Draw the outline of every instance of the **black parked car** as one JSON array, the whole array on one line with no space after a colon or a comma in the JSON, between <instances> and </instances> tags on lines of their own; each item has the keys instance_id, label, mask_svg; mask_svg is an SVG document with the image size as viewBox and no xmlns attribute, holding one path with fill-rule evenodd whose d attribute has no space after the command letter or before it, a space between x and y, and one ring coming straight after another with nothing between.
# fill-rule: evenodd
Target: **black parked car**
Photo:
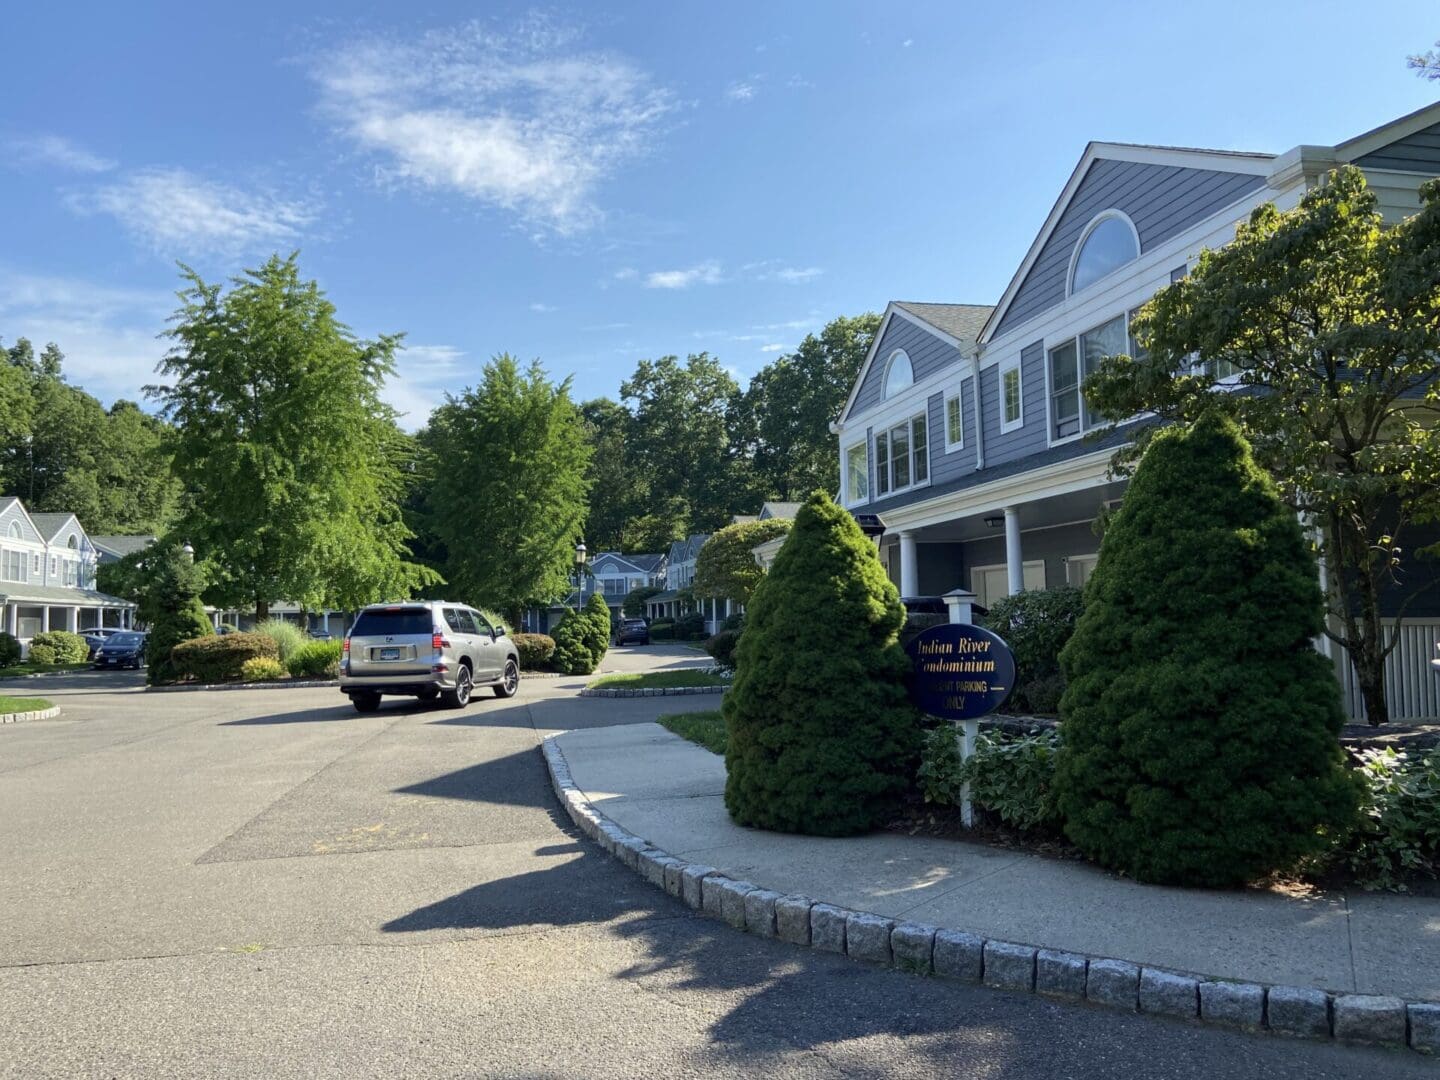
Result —
<instances>
[{"instance_id":1,"label":"black parked car","mask_svg":"<svg viewBox=\"0 0 1440 1080\"><path fill-rule=\"evenodd\" d=\"M616 645L633 644L650 645L650 637L648 625L643 619L633 618L623 618L616 629Z\"/></svg>"},{"instance_id":2,"label":"black parked car","mask_svg":"<svg viewBox=\"0 0 1440 1080\"><path fill-rule=\"evenodd\" d=\"M85 639L89 648L89 659L93 660L96 654L108 638L120 631L114 628L96 628L81 632L81 636Z\"/></svg>"},{"instance_id":3,"label":"black parked car","mask_svg":"<svg viewBox=\"0 0 1440 1080\"><path fill-rule=\"evenodd\" d=\"M92 665L96 668L141 668L145 663L146 633L134 631L121 631L109 636L94 656Z\"/></svg>"}]
</instances>

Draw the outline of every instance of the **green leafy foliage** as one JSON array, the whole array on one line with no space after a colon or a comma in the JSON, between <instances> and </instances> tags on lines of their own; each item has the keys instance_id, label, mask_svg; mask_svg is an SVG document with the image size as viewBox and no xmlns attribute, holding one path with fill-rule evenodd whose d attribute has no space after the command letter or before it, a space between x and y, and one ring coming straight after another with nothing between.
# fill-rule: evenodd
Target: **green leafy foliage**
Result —
<instances>
[{"instance_id":1,"label":"green leafy foliage","mask_svg":"<svg viewBox=\"0 0 1440 1080\"><path fill-rule=\"evenodd\" d=\"M308 640L281 657L284 667L292 677L315 679L338 677L343 645L340 641Z\"/></svg>"},{"instance_id":2,"label":"green leafy foliage","mask_svg":"<svg viewBox=\"0 0 1440 1080\"><path fill-rule=\"evenodd\" d=\"M763 543L788 534L792 525L790 520L773 518L762 521L743 522L726 526L713 533L702 547L696 558L694 579L691 587L696 597L732 600L742 604L748 603L755 586L764 575L764 571L755 560L753 548Z\"/></svg>"},{"instance_id":3,"label":"green leafy foliage","mask_svg":"<svg viewBox=\"0 0 1440 1080\"><path fill-rule=\"evenodd\" d=\"M821 491L807 500L771 570L755 590L736 652L736 676L723 708L728 730L726 806L737 824L821 835L849 835L874 827L892 815L913 774L920 743L919 716L909 702L905 682L911 666L896 638L905 616L896 590L879 564L874 544L865 538L852 516Z\"/></svg>"},{"instance_id":4,"label":"green leafy foliage","mask_svg":"<svg viewBox=\"0 0 1440 1080\"><path fill-rule=\"evenodd\" d=\"M1207 886L1238 886L1323 850L1326 834L1344 833L1354 822L1358 786L1345 768L1338 738L1343 722L1338 685L1327 662L1313 647L1323 614L1316 567L1292 510L1284 505L1233 423L1209 413L1192 426L1167 429L1152 441L1102 542L1098 564L1086 588L1086 608L1060 660L1069 684L1061 704L1064 738L1054 783L1067 835L1093 860L1144 881Z\"/></svg>"},{"instance_id":5,"label":"green leafy foliage","mask_svg":"<svg viewBox=\"0 0 1440 1080\"><path fill-rule=\"evenodd\" d=\"M589 629L587 639L589 648L594 658L594 665L597 666L607 653L611 637L611 612L601 595L593 592L586 603L584 611Z\"/></svg>"},{"instance_id":6,"label":"green leafy foliage","mask_svg":"<svg viewBox=\"0 0 1440 1080\"><path fill-rule=\"evenodd\" d=\"M399 334L361 341L345 326L316 282L301 279L296 256L276 257L232 280L228 293L187 268L181 306L169 331L172 347L159 368L167 383L146 388L175 427L173 465L187 492L186 508L176 527L210 568L210 598L223 606L252 608L263 621L272 601L283 597L309 608L356 609L376 600L400 598L439 580L435 573L410 562L406 545L411 535L400 514L413 451L380 392L393 372Z\"/></svg>"},{"instance_id":7,"label":"green leafy foliage","mask_svg":"<svg viewBox=\"0 0 1440 1080\"><path fill-rule=\"evenodd\" d=\"M521 669L527 671L537 671L546 670L556 649L556 641L548 635L535 633L517 633L510 636L516 646Z\"/></svg>"},{"instance_id":8,"label":"green leafy foliage","mask_svg":"<svg viewBox=\"0 0 1440 1080\"><path fill-rule=\"evenodd\" d=\"M272 681L282 679L287 676L287 667L280 660L270 657L255 656L245 660L240 667L239 679L246 682Z\"/></svg>"},{"instance_id":9,"label":"green leafy foliage","mask_svg":"<svg viewBox=\"0 0 1440 1080\"><path fill-rule=\"evenodd\" d=\"M675 628L673 620L665 619L657 619L649 625L651 641L675 641Z\"/></svg>"},{"instance_id":10,"label":"green leafy foliage","mask_svg":"<svg viewBox=\"0 0 1440 1080\"><path fill-rule=\"evenodd\" d=\"M177 677L204 683L215 683L241 679L245 662L256 659L268 659L274 661L281 675L287 673L274 639L267 635L258 633L238 633L226 635L212 634L179 643L173 648L170 659Z\"/></svg>"},{"instance_id":11,"label":"green leafy foliage","mask_svg":"<svg viewBox=\"0 0 1440 1080\"><path fill-rule=\"evenodd\" d=\"M174 682L179 676L172 660L172 651L178 644L213 633L211 623L200 597L206 582L203 572L176 542L163 542L150 549L145 590L139 601L138 615L149 627L146 643L147 681L153 685Z\"/></svg>"},{"instance_id":12,"label":"green leafy foliage","mask_svg":"<svg viewBox=\"0 0 1440 1080\"><path fill-rule=\"evenodd\" d=\"M1054 714L1065 686L1059 663L1059 654L1072 634L1084 606L1082 590L1068 587L1046 590L1026 590L1003 598L991 606L983 624L1003 638L1013 651L1017 667L1016 688L1007 704L1006 711Z\"/></svg>"},{"instance_id":13,"label":"green leafy foliage","mask_svg":"<svg viewBox=\"0 0 1440 1080\"><path fill-rule=\"evenodd\" d=\"M1344 862L1355 879L1366 889L1406 890L1408 881L1424 877L1434 878L1440 870L1440 747L1420 757L1387 749L1363 751L1359 768L1365 784L1359 827L1350 839Z\"/></svg>"},{"instance_id":14,"label":"green leafy foliage","mask_svg":"<svg viewBox=\"0 0 1440 1080\"><path fill-rule=\"evenodd\" d=\"M674 620L673 627L673 635L676 640L687 641L699 641L706 637L705 617L699 611L692 611L681 615Z\"/></svg>"},{"instance_id":15,"label":"green leafy foliage","mask_svg":"<svg viewBox=\"0 0 1440 1080\"><path fill-rule=\"evenodd\" d=\"M504 612L510 624L518 624L522 608L545 603L570 591L575 545L585 518L587 486L585 472L590 453L581 419L570 397L570 380L552 384L538 361L524 370L507 354L485 364L481 384L445 401L418 439L423 450L420 513L423 531L434 536L447 576L459 595L480 598Z\"/></svg>"},{"instance_id":16,"label":"green leafy foliage","mask_svg":"<svg viewBox=\"0 0 1440 1080\"><path fill-rule=\"evenodd\" d=\"M983 733L977 741L975 752L961 767L961 779L970 782L972 800L1014 827L1027 830L1059 827L1060 819L1054 789L1056 766L1061 740L1059 732L1052 730L1017 736L1000 731Z\"/></svg>"},{"instance_id":17,"label":"green leafy foliage","mask_svg":"<svg viewBox=\"0 0 1440 1080\"><path fill-rule=\"evenodd\" d=\"M1188 422L1217 407L1233 416L1290 505L1313 520L1329 571L1331 633L1349 652L1372 725L1387 720L1384 669L1390 635L1380 597L1390 592L1401 614L1428 585L1430 574L1414 560L1435 553L1417 542L1417 526L1440 518L1440 429L1431 419L1440 402L1434 358L1440 351L1440 180L1422 184L1420 213L1387 228L1361 169L1346 165L1306 192L1297 208L1283 213L1268 203L1254 210L1226 248L1203 252L1192 274L1157 293L1134 320L1134 332L1147 351L1142 358L1107 357L1084 387L1087 398L1113 420L1150 412L1164 422ZM1212 393L1218 375L1233 371L1242 392Z\"/></svg>"},{"instance_id":18,"label":"green leafy foliage","mask_svg":"<svg viewBox=\"0 0 1440 1080\"><path fill-rule=\"evenodd\" d=\"M82 663L89 658L89 645L81 635L61 630L53 630L35 635L30 642L29 658L33 663L44 664L65 664Z\"/></svg>"},{"instance_id":19,"label":"green leafy foliage","mask_svg":"<svg viewBox=\"0 0 1440 1080\"><path fill-rule=\"evenodd\" d=\"M20 641L13 635L4 631L0 631L0 668L8 667L19 662L21 658L22 648Z\"/></svg>"},{"instance_id":20,"label":"green leafy foliage","mask_svg":"<svg viewBox=\"0 0 1440 1080\"><path fill-rule=\"evenodd\" d=\"M642 586L631 590L626 596L622 603L622 615L633 618L643 618L645 614L645 605L647 600L665 590L657 586Z\"/></svg>"},{"instance_id":21,"label":"green leafy foliage","mask_svg":"<svg viewBox=\"0 0 1440 1080\"><path fill-rule=\"evenodd\" d=\"M735 651L741 633L735 630L721 630L707 639L704 644L705 651L713 658L718 666L726 670L733 670L735 666Z\"/></svg>"},{"instance_id":22,"label":"green leafy foliage","mask_svg":"<svg viewBox=\"0 0 1440 1080\"><path fill-rule=\"evenodd\" d=\"M964 776L959 741L953 726L946 724L931 729L924 734L921 747L920 762L916 772L918 786L926 803L934 803L949 806L958 805L961 799Z\"/></svg>"},{"instance_id":23,"label":"green leafy foliage","mask_svg":"<svg viewBox=\"0 0 1440 1080\"><path fill-rule=\"evenodd\" d=\"M295 652L303 647L311 640L298 624L279 618L270 618L257 623L253 632L270 638L276 643L278 658L285 663Z\"/></svg>"},{"instance_id":24,"label":"green leafy foliage","mask_svg":"<svg viewBox=\"0 0 1440 1080\"><path fill-rule=\"evenodd\" d=\"M553 631L554 650L549 662L556 670L572 675L588 675L594 671L608 650L609 634L609 610L598 596L593 595L585 608L567 613Z\"/></svg>"}]
</instances>

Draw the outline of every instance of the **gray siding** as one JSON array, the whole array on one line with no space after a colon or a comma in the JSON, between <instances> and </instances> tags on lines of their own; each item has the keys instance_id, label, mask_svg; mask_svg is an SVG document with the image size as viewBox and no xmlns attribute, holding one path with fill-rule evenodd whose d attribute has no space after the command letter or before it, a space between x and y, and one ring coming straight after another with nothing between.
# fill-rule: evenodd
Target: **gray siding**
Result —
<instances>
[{"instance_id":1,"label":"gray siding","mask_svg":"<svg viewBox=\"0 0 1440 1080\"><path fill-rule=\"evenodd\" d=\"M1265 184L1263 176L1101 159L1092 164L995 330L997 336L1035 317L1064 300L1071 253L1085 226L1099 213L1108 209L1120 209L1132 218L1139 234L1142 253L1211 215Z\"/></svg>"},{"instance_id":2,"label":"gray siding","mask_svg":"<svg viewBox=\"0 0 1440 1080\"><path fill-rule=\"evenodd\" d=\"M961 400L962 424L964 431L964 448L947 453L944 402L956 393L957 387L947 387L928 398L928 434L930 461L930 485L944 484L962 475L974 472L976 459L974 444L973 401L972 379L967 377L957 385Z\"/></svg>"},{"instance_id":3,"label":"gray siding","mask_svg":"<svg viewBox=\"0 0 1440 1080\"><path fill-rule=\"evenodd\" d=\"M1436 124L1356 159L1355 163L1363 168L1370 168L1417 172L1429 175L1440 175L1440 124Z\"/></svg>"},{"instance_id":4,"label":"gray siding","mask_svg":"<svg viewBox=\"0 0 1440 1080\"><path fill-rule=\"evenodd\" d=\"M10 527L13 521L20 525L22 535L19 539L36 543L42 543L42 539L32 526L21 505L18 500L10 503L6 508L0 510L0 546L11 539L10 534Z\"/></svg>"},{"instance_id":5,"label":"gray siding","mask_svg":"<svg viewBox=\"0 0 1440 1080\"><path fill-rule=\"evenodd\" d=\"M880 342L871 365L864 374L859 391L847 417L857 416L879 404L887 359L896 348L904 349L910 358L916 382L935 374L948 365L957 363L961 357L959 350L926 330L899 316L894 316Z\"/></svg>"},{"instance_id":6,"label":"gray siding","mask_svg":"<svg viewBox=\"0 0 1440 1080\"><path fill-rule=\"evenodd\" d=\"M991 366L981 372L982 419L985 429L985 456L987 468L1030 455L1047 447L1046 417L1046 400L1047 386L1044 368L1044 342L1038 341L1024 347L1021 352L1022 426L1007 433L1000 432L999 372L1003 364Z\"/></svg>"}]
</instances>

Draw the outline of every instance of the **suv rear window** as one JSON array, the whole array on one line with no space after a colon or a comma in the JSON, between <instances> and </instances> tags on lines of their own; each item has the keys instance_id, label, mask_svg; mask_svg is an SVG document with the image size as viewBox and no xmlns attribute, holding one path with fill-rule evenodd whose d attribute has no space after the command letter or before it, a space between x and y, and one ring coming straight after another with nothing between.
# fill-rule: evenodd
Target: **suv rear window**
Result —
<instances>
[{"instance_id":1,"label":"suv rear window","mask_svg":"<svg viewBox=\"0 0 1440 1080\"><path fill-rule=\"evenodd\" d=\"M391 609L374 609L363 611L359 616L351 631L351 637L414 635L429 635L433 633L433 623L429 608L395 608Z\"/></svg>"}]
</instances>

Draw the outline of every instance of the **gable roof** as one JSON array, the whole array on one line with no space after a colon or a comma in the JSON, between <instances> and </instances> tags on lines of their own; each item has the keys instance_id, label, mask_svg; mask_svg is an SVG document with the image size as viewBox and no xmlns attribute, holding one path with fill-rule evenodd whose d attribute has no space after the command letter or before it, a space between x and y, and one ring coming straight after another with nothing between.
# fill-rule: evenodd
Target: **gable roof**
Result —
<instances>
[{"instance_id":1,"label":"gable roof","mask_svg":"<svg viewBox=\"0 0 1440 1080\"><path fill-rule=\"evenodd\" d=\"M647 573L652 572L665 556L657 554L641 554L625 555L615 551L605 551L597 554L592 561L592 566L597 566L607 558L623 564L633 570Z\"/></svg>"},{"instance_id":2,"label":"gable roof","mask_svg":"<svg viewBox=\"0 0 1440 1080\"><path fill-rule=\"evenodd\" d=\"M1355 161L1402 140L1423 135L1426 129L1440 123L1440 102L1436 102L1338 144L1334 148L1335 157L1341 161ZM1413 167L1401 162L1385 162L1376 160L1370 167L1407 169Z\"/></svg>"},{"instance_id":3,"label":"gable roof","mask_svg":"<svg viewBox=\"0 0 1440 1080\"><path fill-rule=\"evenodd\" d=\"M667 557L661 553L645 553L625 556L627 560L640 569L649 572L654 572Z\"/></svg>"},{"instance_id":4,"label":"gable roof","mask_svg":"<svg viewBox=\"0 0 1440 1080\"><path fill-rule=\"evenodd\" d=\"M999 302L990 313L978 337L980 341L987 342L993 338L1004 317L1092 166L1098 160L1129 162L1262 176L1268 176L1276 158L1275 154L1093 141L1088 144L1011 279Z\"/></svg>"},{"instance_id":5,"label":"gable roof","mask_svg":"<svg viewBox=\"0 0 1440 1080\"><path fill-rule=\"evenodd\" d=\"M974 345L979 331L992 311L990 305L928 303L891 301L887 305L884 315L855 379L847 399L832 424L838 423L849 416L893 319L900 318L924 329L964 352Z\"/></svg>"},{"instance_id":6,"label":"gable roof","mask_svg":"<svg viewBox=\"0 0 1440 1080\"><path fill-rule=\"evenodd\" d=\"M91 543L100 552L121 558L147 548L156 542L157 537L153 535L110 535L108 536L90 536Z\"/></svg>"},{"instance_id":7,"label":"gable roof","mask_svg":"<svg viewBox=\"0 0 1440 1080\"><path fill-rule=\"evenodd\" d=\"M47 543L55 538L76 515L70 513L32 513L30 517L36 528Z\"/></svg>"},{"instance_id":8,"label":"gable roof","mask_svg":"<svg viewBox=\"0 0 1440 1080\"><path fill-rule=\"evenodd\" d=\"M799 502L766 501L763 505L758 516L759 520L776 519L793 519L803 504Z\"/></svg>"}]
</instances>

